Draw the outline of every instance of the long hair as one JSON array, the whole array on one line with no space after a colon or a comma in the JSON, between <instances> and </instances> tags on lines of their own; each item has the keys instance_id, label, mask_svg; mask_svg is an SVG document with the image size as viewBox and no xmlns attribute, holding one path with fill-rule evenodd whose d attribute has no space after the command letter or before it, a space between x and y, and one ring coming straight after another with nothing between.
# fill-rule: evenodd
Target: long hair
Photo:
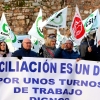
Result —
<instances>
[{"instance_id":1,"label":"long hair","mask_svg":"<svg viewBox=\"0 0 100 100\"><path fill-rule=\"evenodd\" d=\"M5 50L8 55L9 51L8 46L6 43L6 42L3 41L3 42L0 42L0 45L1 46L1 44L4 43L6 44L6 49L7 50ZM0 48L0 52L1 50L2 52L1 47Z\"/></svg>"}]
</instances>

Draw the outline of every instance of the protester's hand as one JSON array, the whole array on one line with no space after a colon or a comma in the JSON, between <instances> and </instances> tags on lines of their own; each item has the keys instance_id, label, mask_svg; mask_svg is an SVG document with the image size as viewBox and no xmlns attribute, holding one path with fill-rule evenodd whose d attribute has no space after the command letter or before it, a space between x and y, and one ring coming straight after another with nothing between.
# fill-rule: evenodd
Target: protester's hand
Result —
<instances>
[{"instance_id":1,"label":"protester's hand","mask_svg":"<svg viewBox=\"0 0 100 100\"><path fill-rule=\"evenodd\" d=\"M81 60L81 58L77 58L76 61L77 62Z\"/></svg>"},{"instance_id":2,"label":"protester's hand","mask_svg":"<svg viewBox=\"0 0 100 100\"><path fill-rule=\"evenodd\" d=\"M3 57L7 57L7 55L5 54L3 54Z\"/></svg>"},{"instance_id":3,"label":"protester's hand","mask_svg":"<svg viewBox=\"0 0 100 100\"><path fill-rule=\"evenodd\" d=\"M22 56L17 56L17 57L20 61L22 58Z\"/></svg>"},{"instance_id":4,"label":"protester's hand","mask_svg":"<svg viewBox=\"0 0 100 100\"><path fill-rule=\"evenodd\" d=\"M65 49L66 48L66 44L61 44L61 49Z\"/></svg>"},{"instance_id":5,"label":"protester's hand","mask_svg":"<svg viewBox=\"0 0 100 100\"><path fill-rule=\"evenodd\" d=\"M39 53L39 55L43 55L43 50L44 49L40 48Z\"/></svg>"},{"instance_id":6,"label":"protester's hand","mask_svg":"<svg viewBox=\"0 0 100 100\"><path fill-rule=\"evenodd\" d=\"M92 52L92 49L89 45L88 50L88 52Z\"/></svg>"}]
</instances>

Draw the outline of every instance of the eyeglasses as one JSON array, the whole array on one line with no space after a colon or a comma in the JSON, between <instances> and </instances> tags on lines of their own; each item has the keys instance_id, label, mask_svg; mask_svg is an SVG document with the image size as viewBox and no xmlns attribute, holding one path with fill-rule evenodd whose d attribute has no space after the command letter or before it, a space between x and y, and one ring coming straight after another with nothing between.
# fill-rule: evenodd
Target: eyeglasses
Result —
<instances>
[{"instance_id":1,"label":"eyeglasses","mask_svg":"<svg viewBox=\"0 0 100 100\"><path fill-rule=\"evenodd\" d=\"M48 37L48 38L53 39L57 38L56 37L55 35L51 35L49 36Z\"/></svg>"}]
</instances>

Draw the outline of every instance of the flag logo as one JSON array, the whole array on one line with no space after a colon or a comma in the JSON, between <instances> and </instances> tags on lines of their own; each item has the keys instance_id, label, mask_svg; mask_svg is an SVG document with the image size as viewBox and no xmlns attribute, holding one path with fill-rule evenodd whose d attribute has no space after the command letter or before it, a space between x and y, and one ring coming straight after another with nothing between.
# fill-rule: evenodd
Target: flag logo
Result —
<instances>
[{"instance_id":1,"label":"flag logo","mask_svg":"<svg viewBox=\"0 0 100 100\"><path fill-rule=\"evenodd\" d=\"M77 13L77 16L75 16L72 26L73 31L74 35L75 38L78 39L79 39L84 35L85 31L83 24L80 17L79 17Z\"/></svg>"}]
</instances>

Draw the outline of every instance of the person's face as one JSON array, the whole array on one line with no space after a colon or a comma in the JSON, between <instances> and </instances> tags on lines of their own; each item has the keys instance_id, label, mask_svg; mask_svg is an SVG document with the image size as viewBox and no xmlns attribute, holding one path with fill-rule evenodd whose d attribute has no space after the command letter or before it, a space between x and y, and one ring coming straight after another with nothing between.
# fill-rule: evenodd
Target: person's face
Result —
<instances>
[{"instance_id":1,"label":"person's face","mask_svg":"<svg viewBox=\"0 0 100 100\"><path fill-rule=\"evenodd\" d=\"M50 45L50 47L55 47L56 44L56 40L51 40Z\"/></svg>"},{"instance_id":2,"label":"person's face","mask_svg":"<svg viewBox=\"0 0 100 100\"><path fill-rule=\"evenodd\" d=\"M23 48L27 50L30 50L31 48L31 41L29 40L25 40L23 43Z\"/></svg>"},{"instance_id":3,"label":"person's face","mask_svg":"<svg viewBox=\"0 0 100 100\"><path fill-rule=\"evenodd\" d=\"M67 41L66 44L66 49L68 50L72 50L73 49L73 45L71 41Z\"/></svg>"},{"instance_id":4,"label":"person's face","mask_svg":"<svg viewBox=\"0 0 100 100\"><path fill-rule=\"evenodd\" d=\"M0 46L1 46L1 50L6 50L6 45L3 41Z\"/></svg>"}]
</instances>

